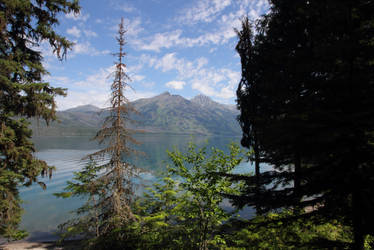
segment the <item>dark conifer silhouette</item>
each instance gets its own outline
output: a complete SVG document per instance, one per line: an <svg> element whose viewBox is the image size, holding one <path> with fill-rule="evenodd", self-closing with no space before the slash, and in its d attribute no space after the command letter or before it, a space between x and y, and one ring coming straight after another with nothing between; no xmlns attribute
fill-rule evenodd
<svg viewBox="0 0 374 250"><path fill-rule="evenodd" d="M250 36L248 21L244 20L237 49L242 59L242 80L238 89L238 106L241 112L239 119L243 130L243 145L257 150L259 155L254 158L273 166L276 171L263 172L256 178L247 177L247 189L241 197L234 199L238 204L258 205L264 212L282 208L301 208L295 210L294 217L312 217L318 221L337 219L353 228L354 236L354 249L362 249L365 235L374 233L371 226L374 221L372 210L374 206L374 174L373 170L374 156L373 138L374 120L373 49L373 26L368 24L373 22L374 4L370 1L330 1L324 4L317 1L271 1L271 11L257 23L257 33L254 37ZM307 207L319 207L310 213L298 213ZM256 182L262 185L272 184L266 188L254 189Z"/></svg>

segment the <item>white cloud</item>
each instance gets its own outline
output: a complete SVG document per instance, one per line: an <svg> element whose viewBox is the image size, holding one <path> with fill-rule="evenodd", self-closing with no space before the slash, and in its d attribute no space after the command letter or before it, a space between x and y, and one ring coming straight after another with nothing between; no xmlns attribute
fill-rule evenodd
<svg viewBox="0 0 374 250"><path fill-rule="evenodd" d="M234 22L230 22L221 27L220 29L214 32L208 33L203 34L194 38L182 36L182 30L176 30L169 32L160 33L156 33L153 37L146 38L142 40L138 40L131 43L138 49L159 52L163 48L169 48L178 46L183 47L191 47L209 45L220 45L228 42L232 38L236 36L236 34L233 27L240 27L240 22L239 18Z"/></svg>
<svg viewBox="0 0 374 250"><path fill-rule="evenodd" d="M128 19L125 18L124 20L125 28L127 29L127 33L126 34L131 37L135 37L141 32L144 30L141 26L141 20L139 17L132 20Z"/></svg>
<svg viewBox="0 0 374 250"><path fill-rule="evenodd" d="M136 9L135 7L128 3L122 3L118 5L119 9L127 13L130 13L135 11Z"/></svg>
<svg viewBox="0 0 374 250"><path fill-rule="evenodd" d="M128 73L132 74L136 74L137 72L143 68L144 64L145 63L140 61L142 59L139 59L139 61L137 64L127 66L126 68L127 68Z"/></svg>
<svg viewBox="0 0 374 250"><path fill-rule="evenodd" d="M76 37L80 37L81 33L81 31L75 26L71 27L73 28L67 29L66 33L67 31L67 35L68 34L72 35Z"/></svg>
<svg viewBox="0 0 374 250"><path fill-rule="evenodd" d="M58 110L64 110L78 106L83 105L89 104L94 105L101 108L106 107L108 104L108 100L110 96L108 90L107 92L103 92L98 90L82 91L74 91L68 90L67 92L67 96L65 97L59 97L61 96L56 97L57 107Z"/></svg>
<svg viewBox="0 0 374 250"><path fill-rule="evenodd" d="M72 19L76 21L83 21L83 22L87 21L90 15L88 13L86 14L82 13L84 12L82 11L81 10L79 14L75 14L72 12L67 13L65 16L67 19Z"/></svg>
<svg viewBox="0 0 374 250"><path fill-rule="evenodd" d="M180 12L180 16L177 20L191 25L201 21L204 22L211 22L216 18L218 14L231 4L231 0L201 0L197 2L197 6L194 6L194 7Z"/></svg>
<svg viewBox="0 0 374 250"><path fill-rule="evenodd" d="M134 6L133 4L129 3L129 1L123 2L125 1L119 0L113 0L109 1L110 4L113 9L118 10L125 11L123 12L130 13L139 12Z"/></svg>
<svg viewBox="0 0 374 250"><path fill-rule="evenodd" d="M197 90L205 95L220 98L227 99L235 97L235 91L238 83L240 79L240 73L229 69L221 69L216 71L213 69L205 69L198 73L199 77L195 77L192 79L192 83L191 87L196 90Z"/></svg>
<svg viewBox="0 0 374 250"><path fill-rule="evenodd" d="M46 76L45 80L51 83L52 86L63 86L68 88L66 97L56 96L57 107L58 110L63 110L81 105L91 104L99 107L103 107L109 104L107 101L110 97L109 93L110 89L110 79L106 78L109 74L109 72L114 68L112 67L105 68L99 69L97 73L87 76L85 79L78 81L71 79L65 76Z"/></svg>
<svg viewBox="0 0 374 250"><path fill-rule="evenodd" d="M211 32L207 33L203 33L194 37L189 37L184 35L181 29L177 29L170 31L157 33L149 37L138 39L132 43L137 49L159 52L163 48L168 49L174 47L181 47L186 48L200 46L217 45L221 45L225 44L235 37L234 27L238 29L241 27L241 18L248 14L251 19L255 20L269 8L269 6L266 0L257 0L259 1L248 0L238 1L238 4L231 4L231 0L204 0L199 2L197 6L191 9L186 11L186 14L179 18L191 24L195 24L200 21L209 22L214 22L214 26L210 27ZM222 12L229 4L234 9L226 14L222 14ZM193 33L199 34L198 31Z"/></svg>
<svg viewBox="0 0 374 250"><path fill-rule="evenodd" d="M47 75L42 79L44 80L48 82L49 82L53 81L55 85L60 86L64 85L65 86L72 82L71 81L68 77L64 76L53 76L53 77L49 75Z"/></svg>
<svg viewBox="0 0 374 250"><path fill-rule="evenodd" d="M130 77L133 81L140 81L144 79L146 77L142 75L135 75Z"/></svg>
<svg viewBox="0 0 374 250"><path fill-rule="evenodd" d="M87 29L82 32L88 37L97 37L98 36L96 32L89 30L87 30Z"/></svg>
<svg viewBox="0 0 374 250"><path fill-rule="evenodd" d="M176 45L182 44L183 42L181 38L180 39L182 32L181 30L174 30L174 31L162 33L156 33L153 37L146 39L146 41L141 40L133 42L133 44L137 46L139 49L144 50L156 51L159 52L161 48L169 48Z"/></svg>
<svg viewBox="0 0 374 250"><path fill-rule="evenodd" d="M113 74L116 70L116 66L112 64L112 66L105 68L101 68L95 73L88 76L83 80L77 81L74 82L74 86L76 86L80 88L84 87L85 88L103 88L103 89L107 88L109 89L112 83L113 78ZM131 77L134 81L140 81L145 78L145 76L139 75L135 75Z"/></svg>
<svg viewBox="0 0 374 250"><path fill-rule="evenodd" d="M110 105L109 99L110 97L110 87L112 83L111 73L115 70L115 65L105 68L100 68L96 73L89 75L82 80L76 81L70 79L66 77L45 77L53 86L59 86L63 85L68 88L67 97L64 98L60 96L56 98L57 106L58 110L63 110L81 105L91 104L102 108ZM131 101L141 98L146 98L154 96L158 94L151 91L135 91L129 88L125 89L125 96Z"/></svg>
<svg viewBox="0 0 374 250"><path fill-rule="evenodd" d="M96 88L109 88L111 84L111 77L110 79L111 74L115 71L115 64L111 66L106 68L101 68L95 73L86 77L85 79L80 81L77 81L73 84L79 87Z"/></svg>
<svg viewBox="0 0 374 250"><path fill-rule="evenodd" d="M164 72L174 69L178 69L176 68L177 64L177 60L175 56L177 54L173 53L169 53L165 55L159 60L158 60L155 67L156 69L160 69Z"/></svg>
<svg viewBox="0 0 374 250"><path fill-rule="evenodd" d="M76 41L73 42L76 44L74 44L72 52L69 56L73 57L76 55L81 54L93 56L104 55L108 54L111 52L108 50L104 50L102 51L98 50L92 46L89 42L80 43Z"/></svg>
<svg viewBox="0 0 374 250"><path fill-rule="evenodd" d="M240 72L225 68L221 68L219 69L207 66L208 60L203 57L190 61L183 58L178 58L175 53L169 53L160 58L154 58L147 56L151 58L156 62L148 65L164 72L175 70L178 72L177 79L179 80L168 82L166 86L177 89L181 89L190 84L190 87L210 97L228 99L235 97L235 91L240 79Z"/></svg>
<svg viewBox="0 0 374 250"><path fill-rule="evenodd" d="M184 59L180 59L176 57L176 53L168 53L163 56L163 57L159 59L155 59L154 67L157 69L161 69L164 72L172 70L176 70L181 78L189 78L197 74L197 71L201 70L203 66L205 66L208 62L208 61L205 57L201 57L196 59L193 61L189 61Z"/></svg>
<svg viewBox="0 0 374 250"><path fill-rule="evenodd" d="M91 30L85 29L83 31L78 28L75 26L71 27L73 28L67 29L66 33L70 35L74 36L78 38L81 36L81 33L85 33L83 34L87 37L96 37L98 36L97 33Z"/></svg>
<svg viewBox="0 0 374 250"><path fill-rule="evenodd" d="M166 83L165 86L168 87L178 90L184 89L183 88L186 83L183 81L170 81Z"/></svg>
<svg viewBox="0 0 374 250"><path fill-rule="evenodd" d="M223 68L209 67L207 58L201 57L191 61L184 58L179 58L176 53L167 53L161 57L152 56L148 54L142 54L139 58L135 59L140 63L138 65L134 65L129 72L133 71L137 72L147 66L164 72L176 71L177 75L174 80L166 83L165 86L171 88L179 90L189 86L193 89L208 96L225 100L235 97L235 92L240 79L240 72L227 68ZM140 85L147 87L145 82L141 82ZM154 85L153 81L149 87L155 86Z"/></svg>
<svg viewBox="0 0 374 250"><path fill-rule="evenodd" d="M142 54L141 59L144 62L142 63L147 63L151 66L155 65L157 61L157 59L148 55L144 54Z"/></svg>
<svg viewBox="0 0 374 250"><path fill-rule="evenodd" d="M223 101L235 97L235 92L241 76L240 72L225 68L208 67L208 59L204 57L201 57L191 61L184 58L178 58L177 53L168 53L161 57L152 56L147 54L142 54L138 60L140 64L136 66L136 70L142 69L146 66L165 72L176 71L177 73L176 80L171 81L166 83L165 86L178 90L183 89L187 86L189 86L193 89L198 91L201 93L214 98L221 98ZM146 86L142 82L141 85ZM153 82L151 86L155 85Z"/></svg>

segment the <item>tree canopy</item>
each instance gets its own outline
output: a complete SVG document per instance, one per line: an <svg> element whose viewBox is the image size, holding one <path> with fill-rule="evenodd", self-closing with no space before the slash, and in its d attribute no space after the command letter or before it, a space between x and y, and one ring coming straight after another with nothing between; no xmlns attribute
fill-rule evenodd
<svg viewBox="0 0 374 250"><path fill-rule="evenodd" d="M306 1L271 1L271 10L257 22L255 36L247 19L243 21L242 31L238 31L239 39L237 50L241 58L242 66L242 78L237 91L240 113L239 120L243 130L242 144L257 151L257 160L272 165L275 171L270 171L259 174L261 189L253 190L254 180L248 180L247 188L237 202L242 204L256 204L262 208L264 212L282 208L300 208L311 207L318 208L304 216L318 218L319 221L337 218L353 228L356 249L362 248L365 235L374 234L372 229L373 217L371 211L374 205L373 194L373 168L374 158L373 137L374 121L373 46L374 22L373 17L374 5L373 1L328 1L324 2Z"/></svg>
<svg viewBox="0 0 374 250"><path fill-rule="evenodd" d="M28 127L29 123L23 118L36 117L41 118L48 122L56 118L55 113L56 105L53 97L60 95L65 95L65 90L53 87L43 80L43 76L48 74L42 63L43 58L38 48L43 42L49 43L58 58L62 60L72 45L66 38L56 33L53 27L58 24L57 14L71 12L78 14L80 8L77 0L39 0L35 1L23 0L5 0L0 2L0 234L7 238L22 238L26 233L17 229L21 216L20 200L18 190L18 185L30 185L36 181L45 189L44 183L40 182L37 177L41 174L51 176L53 168L49 166L43 161L36 159L33 155L34 149L33 144L30 140L32 132Z"/></svg>

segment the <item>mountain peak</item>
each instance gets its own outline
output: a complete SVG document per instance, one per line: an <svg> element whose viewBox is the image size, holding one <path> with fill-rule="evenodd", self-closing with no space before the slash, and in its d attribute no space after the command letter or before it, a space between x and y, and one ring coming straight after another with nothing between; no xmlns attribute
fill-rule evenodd
<svg viewBox="0 0 374 250"><path fill-rule="evenodd" d="M170 96L171 94L167 91L164 92L159 95L160 96Z"/></svg>
<svg viewBox="0 0 374 250"><path fill-rule="evenodd" d="M73 112L99 112L101 109L93 105L89 104L85 105L83 105L75 107L76 108L71 108L64 111Z"/></svg>
<svg viewBox="0 0 374 250"><path fill-rule="evenodd" d="M240 134L240 127L236 120L236 116L238 115L238 111L229 109L227 105L220 104L203 95L199 95L190 100L188 100L179 95L174 95L166 92L154 97L138 99L131 104L140 114L131 113L130 118L139 122L132 125L129 128L145 130L149 132L162 133L203 134L220 134L229 135ZM106 111L102 112L95 112L101 109L92 105L85 105L58 112L58 117L61 123L52 123L53 128L49 130L43 128L46 134L54 135L59 134L69 134L90 133L99 128L104 117L109 114Z"/></svg>
<svg viewBox="0 0 374 250"><path fill-rule="evenodd" d="M193 102L203 106L211 105L215 103L210 97L200 94L191 99L191 102Z"/></svg>

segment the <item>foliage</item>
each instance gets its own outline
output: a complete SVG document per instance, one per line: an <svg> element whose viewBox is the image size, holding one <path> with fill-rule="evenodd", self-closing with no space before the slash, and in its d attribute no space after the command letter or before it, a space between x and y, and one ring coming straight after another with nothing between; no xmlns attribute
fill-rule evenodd
<svg viewBox="0 0 374 250"><path fill-rule="evenodd" d="M224 154L221 150L213 149L209 156L205 148L197 149L191 143L188 151L185 155L178 151L168 152L173 165L168 167L168 171L162 181L154 184L152 188L148 188L143 197L137 200L133 210L138 219L131 226L124 229L132 236L122 243L130 249L310 249L314 247L326 248L339 246L339 249L347 249L351 246L352 238L352 233L350 228L335 220L319 224L307 213L301 213L306 217L300 217L296 220L288 219L296 214L292 211L272 212L262 216L256 216L248 220L236 216L238 210L229 213L221 206L227 193L234 195L240 193L241 185L233 185L230 178L226 177L242 160L244 156L237 145L230 145L230 154ZM366 244L370 244L369 238Z"/></svg>
<svg viewBox="0 0 374 250"><path fill-rule="evenodd" d="M232 247L243 249L310 249L316 247L325 249L336 246L336 242L340 242L339 249L348 249L352 240L352 234L350 228L341 224L336 221L317 225L309 218L305 220L300 219L289 221L283 221L294 213L290 211L284 211L279 213L269 213L263 216L256 216L249 225L234 230L234 233L228 237L228 241Z"/></svg>
<svg viewBox="0 0 374 250"><path fill-rule="evenodd" d="M232 217L232 213L226 211L222 206L224 199L221 193L235 193L236 188L227 178L220 175L221 172L230 172L242 161L244 156L238 146L234 144L230 144L230 151L227 155L221 150L212 147L209 157L206 148L196 149L195 145L190 144L188 152L183 154L177 150L168 153L174 165L169 167L167 174L162 183L156 183L137 204L137 210L141 231L141 249L173 249L177 248L204 249L222 248L226 245L223 234L220 229L223 223Z"/></svg>
<svg viewBox="0 0 374 250"><path fill-rule="evenodd" d="M355 249L363 248L365 236L374 233L372 226L374 219L372 212L374 194L373 170L374 154L373 141L374 115L372 107L374 103L373 66L373 15L374 5L372 1L329 1L323 4L317 1L298 1L271 1L271 10L256 23L256 34L252 36L251 27L248 20L244 20L242 30L238 32L239 40L237 48L242 61L242 79L237 90L238 98L238 106L241 112L239 119L243 132L243 145L256 150L259 156L256 160L272 165L277 170L261 173L259 180L260 188L253 189L256 179L247 179L247 187L240 197L234 198L239 205L255 204L261 208L259 212L267 212L276 209L315 206L320 208L312 213L322 222L338 219L353 229Z"/></svg>
<svg viewBox="0 0 374 250"><path fill-rule="evenodd" d="M102 166L97 165L95 161L91 160L89 161L80 172L74 172L73 181L68 181L63 193L55 193L55 196L63 198L69 198L73 196L81 197L86 199L86 203L75 211L75 214L79 217L68 221L63 224L59 225L60 233L61 231L60 237L62 241L73 237L77 237L84 239L90 239L99 236L101 224L100 217L99 218L100 208L98 205L98 199L103 195L102 193L105 188L105 184L104 179L100 178L99 172L103 170Z"/></svg>
<svg viewBox="0 0 374 250"><path fill-rule="evenodd" d="M0 234L8 239L18 239L26 236L25 232L17 230L21 215L21 211L18 185L30 185L36 181L45 189L45 184L39 181L37 177L41 174L51 176L53 168L44 162L37 159L33 156L34 148L30 139L33 132L28 128L29 123L19 117L42 117L47 123L55 118L55 106L54 96L59 95L65 95L65 89L51 87L48 83L43 81L42 77L48 73L42 65L42 54L37 49L40 44L45 41L51 46L59 59L63 59L66 55L67 50L71 48L72 43L56 33L52 27L59 23L56 17L59 13L78 13L80 8L77 0L70 1L66 0L35 1L23 0L5 0L0 2Z"/></svg>
<svg viewBox="0 0 374 250"><path fill-rule="evenodd" d="M100 173L104 169L92 161L79 172L75 173L73 181L69 182L64 192L57 195L64 197L78 196L87 199L86 203L76 211L78 218L61 225L64 238L78 237L83 239L81 248L102 249L276 249L302 249L338 247L342 249L349 249L353 238L351 228L336 220L320 223L309 215L311 211L304 213L296 220L289 219L296 214L291 210L287 210L256 216L248 220L236 216L238 210L229 212L222 207L226 194L239 195L242 185L238 184L234 185L228 176L233 170L245 157L237 145L230 145L230 151L227 155L223 151L213 148L211 153L204 148L196 149L195 145L190 144L188 152L183 154L177 150L168 153L173 165L168 167L165 177L148 188L143 197L139 197L131 206L135 219L101 236L100 231L103 222L100 218L100 209L98 201L104 189L105 182ZM365 242L366 249L370 249L372 238L368 237Z"/></svg>
<svg viewBox="0 0 374 250"><path fill-rule="evenodd" d="M172 178L169 174L168 176L164 178L162 183L157 183L153 184L153 188L148 188L148 192L144 192L144 197L138 199L134 206L134 211L138 219L136 227L139 229L138 236L139 241L137 247L143 249L171 249L174 247L182 247L181 240L183 236L183 228L178 224L183 218L179 215L177 206L181 198L179 194L182 190Z"/></svg>

